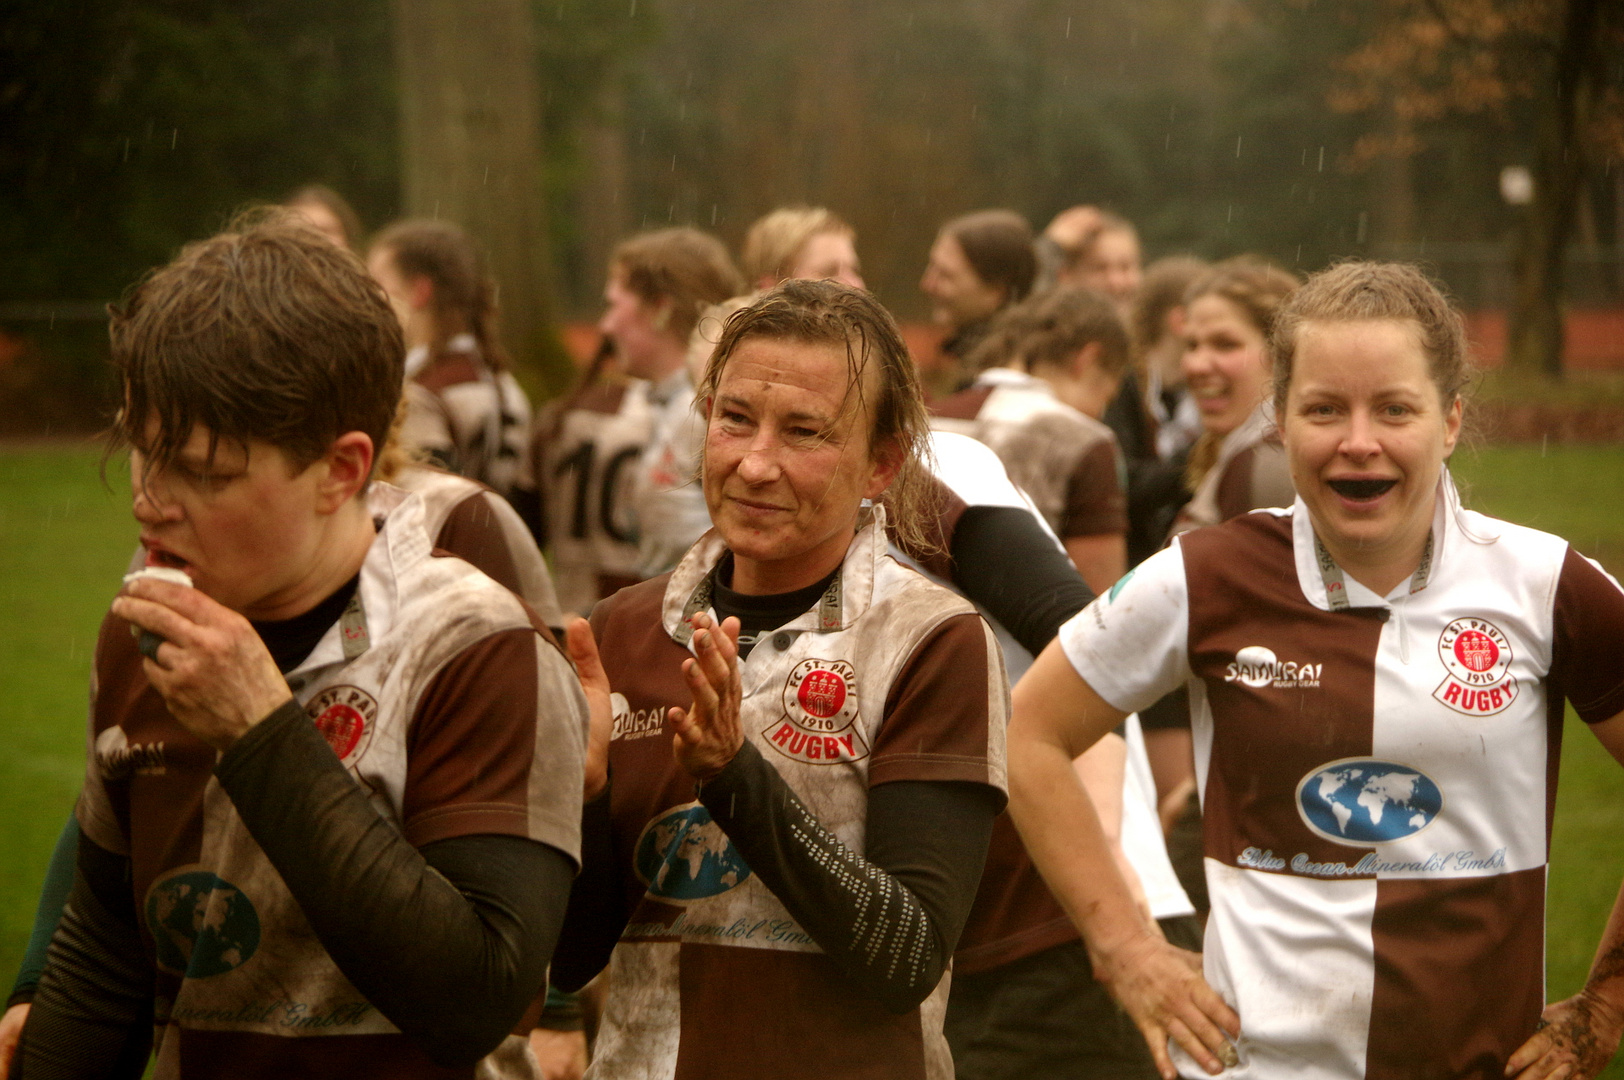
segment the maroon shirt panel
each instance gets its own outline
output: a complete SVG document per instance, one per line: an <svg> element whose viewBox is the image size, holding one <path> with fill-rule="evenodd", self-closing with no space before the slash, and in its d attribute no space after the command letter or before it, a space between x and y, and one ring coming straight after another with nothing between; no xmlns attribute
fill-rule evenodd
<svg viewBox="0 0 1624 1080"><path fill-rule="evenodd" d="M1545 869L1541 868L1469 879L1380 880L1372 929L1376 968L1367 1053L1366 1080L1502 1079L1507 1058L1533 1033L1544 1006L1543 989Z"/></svg>
<svg viewBox="0 0 1624 1080"><path fill-rule="evenodd" d="M1079 536L1125 534L1128 527L1126 494L1122 484L1115 439L1103 439L1079 458L1068 482L1059 532L1063 539Z"/></svg>
<svg viewBox="0 0 1624 1080"><path fill-rule="evenodd" d="M1560 576L1554 610L1555 639L1551 669L1552 697L1570 700L1581 719L1588 723L1598 723L1624 712L1624 593L1583 557L1569 547Z"/></svg>
<svg viewBox="0 0 1624 1080"><path fill-rule="evenodd" d="M990 384L978 386L973 386L930 403L929 410L934 415L949 419L972 420L976 418L995 387Z"/></svg>
<svg viewBox="0 0 1624 1080"><path fill-rule="evenodd" d="M1250 846L1287 858L1301 852L1314 861L1355 863L1368 849L1324 840L1305 826L1297 807L1296 785L1313 770L1340 758L1369 756L1373 743L1374 663L1385 613L1376 610L1320 611L1304 597L1297 579L1290 518L1250 513L1219 526L1187 533L1180 538L1189 586L1189 653L1192 672L1205 683L1213 717L1214 734L1204 802L1205 854L1233 866ZM1317 665L1316 677L1287 685L1249 686L1232 668L1238 653L1249 647L1269 648L1280 662Z"/></svg>
<svg viewBox="0 0 1624 1080"><path fill-rule="evenodd" d="M854 994L832 961L822 954L718 946L685 942L680 946L681 1030L675 1080L911 1080L925 1076L923 1035L919 1010L894 1015L865 995Z"/></svg>

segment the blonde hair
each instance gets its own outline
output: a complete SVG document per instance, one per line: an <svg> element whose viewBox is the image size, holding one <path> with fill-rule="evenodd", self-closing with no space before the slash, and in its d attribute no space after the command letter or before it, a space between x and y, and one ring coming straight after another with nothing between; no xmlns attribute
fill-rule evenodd
<svg viewBox="0 0 1624 1080"><path fill-rule="evenodd" d="M742 269L749 287L753 287L765 277L776 283L790 276L799 255L813 237L827 232L856 237L853 228L832 211L819 207L790 207L774 210L753 223L746 235L741 254Z"/></svg>

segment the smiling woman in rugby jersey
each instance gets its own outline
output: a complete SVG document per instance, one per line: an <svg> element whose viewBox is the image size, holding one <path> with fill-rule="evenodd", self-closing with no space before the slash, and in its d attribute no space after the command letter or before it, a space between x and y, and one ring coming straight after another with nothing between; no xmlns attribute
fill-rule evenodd
<svg viewBox="0 0 1624 1080"><path fill-rule="evenodd" d="M1587 986L1572 999L1544 1006L1544 875L1565 698L1614 756L1624 761L1624 590L1559 538L1463 510L1445 465L1459 435L1467 358L1462 322L1432 284L1410 266L1351 262L1316 275L1284 306L1272 341L1277 415L1298 499L1290 510L1260 511L1183 535L1066 626L1016 689L1011 733L1012 811L1040 868L1080 925L1158 1054L1170 1032L1213 1072L1223 1050L1233 1077L1592 1076L1612 1057L1624 1016L1624 910L1614 909ZM1070 759L1120 719L1181 683L1190 691L1205 815L1204 858L1212 902L1204 974L1228 1003L1196 1012L1167 1005L1134 967L1138 956L1168 952L1134 917L1093 832L1076 826L1091 811L1069 768Z"/></svg>
<svg viewBox="0 0 1624 1080"><path fill-rule="evenodd" d="M992 633L970 605L887 555L887 512L904 538L918 540L925 416L912 363L891 318L869 294L828 281L788 281L728 320L699 392L708 407L702 483L714 525L670 574L619 592L592 611L604 672L582 668L596 717L613 710L609 794L588 807L589 855L573 896L553 979L570 990L611 962L611 986L589 1076L951 1078L953 1068L941 1029L948 962L974 896L994 818L1003 804L1003 736L1007 689Z"/></svg>

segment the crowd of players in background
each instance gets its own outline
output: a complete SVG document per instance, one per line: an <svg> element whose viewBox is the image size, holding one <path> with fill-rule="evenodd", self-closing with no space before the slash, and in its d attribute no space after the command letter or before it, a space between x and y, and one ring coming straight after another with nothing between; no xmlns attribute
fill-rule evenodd
<svg viewBox="0 0 1624 1080"><path fill-rule="evenodd" d="M1015 211L986 209L942 224L919 280L941 338L940 354L925 370L937 446L936 481L960 509L1003 504L1032 516L1086 584L1060 622L1185 531L1294 502L1293 483L1272 415L1269 345L1277 314L1300 286L1299 277L1256 256L1211 263L1183 254L1144 265L1133 224L1091 205L1063 211L1039 234ZM607 267L600 344L571 392L535 410L514 377L497 328L497 291L470 236L451 222L400 221L364 243L356 216L333 191L312 186L287 202L336 244L358 251L397 315L407 348L404 395L378 475L425 497L432 531L449 536L475 505L505 543L498 578L558 629L625 587L670 572L713 524L699 478L707 424L695 398L728 318L788 279L828 280L863 288L855 230L826 208L781 208L753 223L736 260L718 238L688 226L641 233L618 244ZM959 937L943 1025L961 1078L1056 1076L1151 1077L1159 1071L1138 1030L1100 985L1072 919L1043 885L1007 816L1000 816L980 886ZM1136 904L1169 942L1198 951L1208 904L1188 698L1178 689L1147 705L1076 763ZM601 978L576 995L552 991L529 1042L547 1078L578 1077L589 1061L605 991ZM969 539L961 550L948 514L942 532L955 562L901 549L895 553L979 601ZM1012 684L1054 633L1022 633L1022 613L982 609L997 631ZM953 436L990 447L997 462L969 458ZM13 998L25 1004L38 973L36 957Z"/></svg>

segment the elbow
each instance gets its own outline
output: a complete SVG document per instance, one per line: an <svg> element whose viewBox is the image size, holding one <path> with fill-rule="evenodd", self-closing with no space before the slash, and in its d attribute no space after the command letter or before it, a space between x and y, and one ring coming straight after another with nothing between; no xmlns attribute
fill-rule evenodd
<svg viewBox="0 0 1624 1080"><path fill-rule="evenodd" d="M945 963L932 963L917 981L905 984L898 980L888 980L875 990L875 995L882 1006L893 1015L905 1015L919 1008L930 996L939 984L945 969Z"/></svg>

